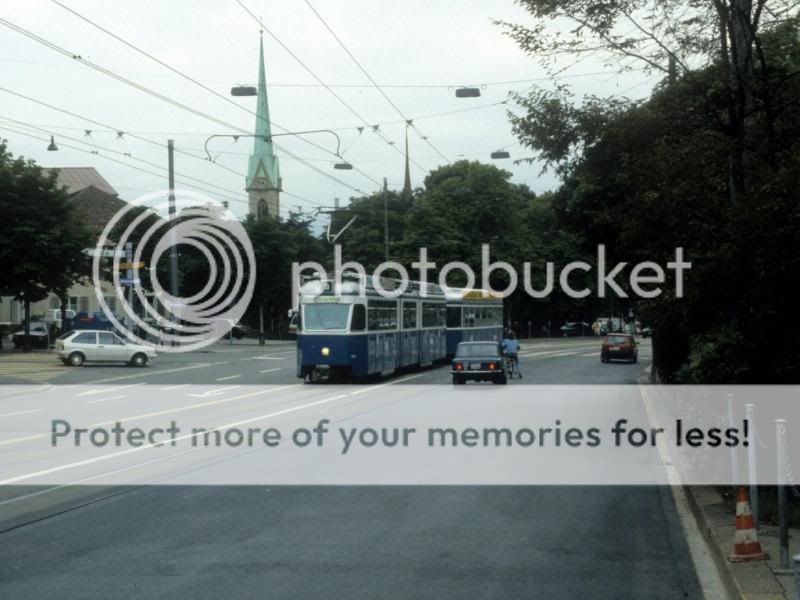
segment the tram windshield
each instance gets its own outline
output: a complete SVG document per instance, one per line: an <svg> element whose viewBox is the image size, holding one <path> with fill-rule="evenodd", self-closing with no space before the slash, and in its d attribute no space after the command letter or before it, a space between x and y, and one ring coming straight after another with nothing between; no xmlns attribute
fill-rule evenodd
<svg viewBox="0 0 800 600"><path fill-rule="evenodd" d="M303 330L311 331L328 330L345 330L347 327L350 308L350 304L308 304L304 306L304 310L302 326Z"/></svg>

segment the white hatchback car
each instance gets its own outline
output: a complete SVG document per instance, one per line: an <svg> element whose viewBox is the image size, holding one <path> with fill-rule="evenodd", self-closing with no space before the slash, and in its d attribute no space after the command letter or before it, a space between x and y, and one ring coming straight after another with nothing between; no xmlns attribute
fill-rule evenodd
<svg viewBox="0 0 800 600"><path fill-rule="evenodd" d="M75 330L58 337L55 350L65 365L80 366L85 362L124 362L132 366L144 367L148 361L156 357L155 349L149 346L139 345L125 341L114 333L108 331L88 330Z"/></svg>

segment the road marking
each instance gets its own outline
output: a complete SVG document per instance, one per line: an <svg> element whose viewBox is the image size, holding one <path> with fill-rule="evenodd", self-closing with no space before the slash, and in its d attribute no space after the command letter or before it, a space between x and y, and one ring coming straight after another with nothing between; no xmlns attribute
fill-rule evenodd
<svg viewBox="0 0 800 600"><path fill-rule="evenodd" d="M201 394L186 394L186 396L196 397L201 398L214 396L225 391L242 387L241 385L235 385L231 386L209 390Z"/></svg>
<svg viewBox="0 0 800 600"><path fill-rule="evenodd" d="M237 375L228 376L220 378L217 378L216 381L225 381L238 378L242 376L241 374L237 374Z"/></svg>
<svg viewBox="0 0 800 600"><path fill-rule="evenodd" d="M185 387L192 385L193 384L180 384L178 385L168 386L160 388L159 387L159 391L166 391L173 390Z"/></svg>
<svg viewBox="0 0 800 600"><path fill-rule="evenodd" d="M262 370L259 371L259 373L268 373L278 371L282 369L279 366L278 368L274 368Z"/></svg>
<svg viewBox="0 0 800 600"><path fill-rule="evenodd" d="M586 353L580 355L583 357L596 357L600 356L600 352L590 352L592 353Z"/></svg>
<svg viewBox="0 0 800 600"><path fill-rule="evenodd" d="M125 395L118 395L120 396L115 396L111 397L92 400L86 401L85 404L89 404L102 402L119 399L128 397Z"/></svg>
<svg viewBox="0 0 800 600"><path fill-rule="evenodd" d="M395 384L412 379L420 377L423 375L422 373L414 375L408 376L403 378L378 385L351 392L347 395L357 395L365 392L370 391L381 388L386 386Z"/></svg>
<svg viewBox="0 0 800 600"><path fill-rule="evenodd" d="M248 394L201 403L154 412L128 417L117 418L112 420L90 425L90 427L102 427L110 425L114 425L117 421L131 421L168 414L201 408L247 398L261 394L273 392L293 387L302 387L302 384L288 384L279 387L256 391ZM22 442L48 438L51 434L47 433L0 441L0 446L9 445Z"/></svg>
<svg viewBox="0 0 800 600"><path fill-rule="evenodd" d="M137 384L117 386L116 387L106 388L99 390L90 390L79 393L74 397L80 397L90 395L103 394L108 392L115 391L121 389L129 389L133 387L144 385L144 383L137 383Z"/></svg>
<svg viewBox="0 0 800 600"><path fill-rule="evenodd" d="M86 385L97 384L130 379L140 377L151 376L157 376L163 374L172 373L201 368L206 368L213 365L209 363L197 363L199 364L189 366L163 370L157 370L151 371L147 369L140 373L91 381L80 384L81 385Z"/></svg>
<svg viewBox="0 0 800 600"><path fill-rule="evenodd" d="M0 481L0 486L9 485L30 479L48 475L77 467L84 466L153 448L163 446L163 442L156 442L120 451L51 468L6 479ZM210 431L224 430L309 408L337 400L348 396L348 394L342 394L336 396L306 404L292 407L220 426L209 430ZM175 436L174 442L195 437L197 433L190 433L180 436Z"/></svg>
<svg viewBox="0 0 800 600"><path fill-rule="evenodd" d="M32 410L16 412L12 413L0 414L0 418L28 414L42 412L41 408L36 410Z"/></svg>
<svg viewBox="0 0 800 600"><path fill-rule="evenodd" d="M33 393L34 392L45 391L51 389L52 385L43 385L43 387L34 387L31 389L23 389L25 390L15 389L13 390L0 392L0 396L3 396L17 394Z"/></svg>

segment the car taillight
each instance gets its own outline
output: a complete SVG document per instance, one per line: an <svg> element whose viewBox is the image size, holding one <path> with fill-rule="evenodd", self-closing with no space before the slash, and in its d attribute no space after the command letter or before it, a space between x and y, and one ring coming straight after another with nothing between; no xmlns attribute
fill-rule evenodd
<svg viewBox="0 0 800 600"><path fill-rule="evenodd" d="M491 370L495 370L496 368L496 364L494 363L489 363L488 365L488 369Z"/></svg>
<svg viewBox="0 0 800 600"><path fill-rule="evenodd" d="M462 370L463 370L463 364L461 363L456 363L455 366L455 370L459 371Z"/></svg>

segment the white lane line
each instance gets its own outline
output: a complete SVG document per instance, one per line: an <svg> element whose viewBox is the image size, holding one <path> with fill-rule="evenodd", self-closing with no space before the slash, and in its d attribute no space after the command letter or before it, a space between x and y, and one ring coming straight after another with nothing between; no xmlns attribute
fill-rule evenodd
<svg viewBox="0 0 800 600"><path fill-rule="evenodd" d="M596 357L600 356L600 352L590 352L592 353L586 353L580 355L583 357Z"/></svg>
<svg viewBox="0 0 800 600"><path fill-rule="evenodd" d="M215 396L228 390L236 389L242 387L241 385L234 385L230 386L208 390L200 394L186 394L186 396L202 398L207 397Z"/></svg>
<svg viewBox="0 0 800 600"><path fill-rule="evenodd" d="M199 364L171 369L160 370L154 369L145 369L140 373L108 378L86 382L80 385L85 385L105 383L130 379L141 377L150 377L157 376L164 374L179 372L200 368L206 368L210 366L210 363L197 363Z"/></svg>
<svg viewBox="0 0 800 600"><path fill-rule="evenodd" d="M103 394L105 393L122 389L129 389L135 387L144 385L144 383L137 383L137 384L117 386L115 387L99 389L100 390L90 390L79 393L74 397L80 397L90 395Z"/></svg>
<svg viewBox="0 0 800 600"><path fill-rule="evenodd" d="M87 459L17 476L0 481L0 486L8 485L27 480L52 474L77 467L84 466L153 448L162 446L163 442L153 442L145 445ZM327 403L346 397L348 393L335 396L306 404L292 407L220 426L208 431L224 430L294 412ZM195 437L196 432L174 437L176 443L183 440ZM170 441L172 444L173 437Z"/></svg>
<svg viewBox="0 0 800 600"><path fill-rule="evenodd" d="M28 414L42 412L41 408L36 410L32 410L16 412L3 414L0 414L0 418Z"/></svg>
<svg viewBox="0 0 800 600"><path fill-rule="evenodd" d="M159 387L159 391L168 391L190 386L191 384L181 384L177 385L168 386L160 388Z"/></svg>
<svg viewBox="0 0 800 600"><path fill-rule="evenodd" d="M378 385L351 392L347 395L356 395L377 389L390 385L393 385L401 382L420 377L424 374L421 373L419 374L413 375Z"/></svg>
<svg viewBox="0 0 800 600"><path fill-rule="evenodd" d="M259 371L259 373L268 373L278 371L282 369L279 366L278 368L274 368L262 370Z"/></svg>
<svg viewBox="0 0 800 600"><path fill-rule="evenodd" d="M89 427L102 427L110 425L114 425L117 421L132 421L147 418L161 416L168 414L201 408L247 398L262 394L269 393L295 387L302 387L302 384L289 384L265 390L260 390L250 393L238 396L194 404L186 406L173 408L129 417L123 417L108 421L93 424ZM3 446L22 442L48 438L52 434L46 433L0 441L0 447Z"/></svg>
<svg viewBox="0 0 800 600"><path fill-rule="evenodd" d="M86 401L85 404L89 404L96 403L125 398L128 396L124 395L118 395L120 396L115 396L111 397L92 400Z"/></svg>
<svg viewBox="0 0 800 600"><path fill-rule="evenodd" d="M217 377L216 381L225 381L233 379L239 378L243 375L240 374L236 374L238 375L234 375L218 378Z"/></svg>

